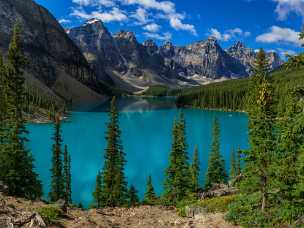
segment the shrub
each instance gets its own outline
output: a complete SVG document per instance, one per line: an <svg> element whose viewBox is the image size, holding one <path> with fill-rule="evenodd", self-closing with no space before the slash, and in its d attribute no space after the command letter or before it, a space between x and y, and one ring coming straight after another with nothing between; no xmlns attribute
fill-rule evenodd
<svg viewBox="0 0 304 228"><path fill-rule="evenodd" d="M41 216L46 223L49 224L53 224L57 222L63 214L63 211L57 207L55 206L46 206L48 207L43 207L38 209L37 211Z"/></svg>
<svg viewBox="0 0 304 228"><path fill-rule="evenodd" d="M179 215L181 216L185 216L186 214L186 207L200 207L205 209L207 213L226 212L228 209L228 207L231 202L233 202L235 195L229 195L231 196L226 196L210 198L201 200L184 201L179 203L178 203L177 207Z"/></svg>

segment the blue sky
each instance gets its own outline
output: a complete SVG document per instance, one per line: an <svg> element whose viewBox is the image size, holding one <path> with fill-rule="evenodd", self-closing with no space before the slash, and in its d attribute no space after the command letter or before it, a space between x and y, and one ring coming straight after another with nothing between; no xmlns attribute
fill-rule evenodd
<svg viewBox="0 0 304 228"><path fill-rule="evenodd" d="M293 53L301 51L300 44L297 38L304 18L304 0L50 0L36 0L36 2L47 8L61 23L66 28L77 26L91 18L95 18L102 19L111 32L115 33L121 30L133 31L140 42L150 38L155 39L159 43L169 40L178 45L184 45L196 41L203 40L212 35L216 37L224 48L228 47L236 41L240 40L245 42L247 46L256 49L262 47L268 50L276 50L282 54L286 52Z"/></svg>

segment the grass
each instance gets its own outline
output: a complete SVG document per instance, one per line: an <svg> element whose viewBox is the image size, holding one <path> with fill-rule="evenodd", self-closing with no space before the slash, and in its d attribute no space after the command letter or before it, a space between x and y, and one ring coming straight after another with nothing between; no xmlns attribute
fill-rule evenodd
<svg viewBox="0 0 304 228"><path fill-rule="evenodd" d="M180 216L186 216L186 212L187 208L191 207L195 208L196 207L203 208L208 213L217 213L219 212L224 213L228 211L228 207L231 202L233 201L236 196L234 195L228 195L230 196L226 196L211 198L209 198L201 200L188 201L180 202L177 206L178 212Z"/></svg>
<svg viewBox="0 0 304 228"><path fill-rule="evenodd" d="M44 221L49 225L58 223L59 220L63 215L64 214L62 210L57 207L52 205L53 206L48 206L40 208L37 211L41 216Z"/></svg>

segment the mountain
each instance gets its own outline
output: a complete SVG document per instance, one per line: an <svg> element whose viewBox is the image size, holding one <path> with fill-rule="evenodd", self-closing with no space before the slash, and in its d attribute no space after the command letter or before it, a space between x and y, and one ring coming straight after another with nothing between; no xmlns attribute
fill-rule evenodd
<svg viewBox="0 0 304 228"><path fill-rule="evenodd" d="M153 40L148 40L143 43L139 43L134 33L126 31L122 31L112 36L101 20L91 19L79 27L69 29L67 32L70 37L81 50L89 63L97 75L107 75L107 78L101 78L111 85L123 90L133 92L144 89L152 85L165 85L171 87L186 86L190 86L208 83L221 78L236 78L250 76L256 54L252 49L246 48L243 43L238 42L227 50L222 49L215 38L211 37L205 41L201 41L182 47L178 47L169 42L164 43L160 48ZM268 53L272 68L280 66L282 62L277 54L273 53Z"/></svg>
<svg viewBox="0 0 304 228"><path fill-rule="evenodd" d="M18 22L22 27L22 34L21 41L28 63L25 70L26 83L31 88L37 90L45 95L54 97L58 100L72 101L75 103L80 103L92 101L96 102L105 98L102 91L99 86L101 82L97 80L86 59L76 45L71 40L61 26L48 10L37 4L31 0L0 0L0 49L1 53L7 53L9 42L14 25Z"/></svg>
<svg viewBox="0 0 304 228"><path fill-rule="evenodd" d="M246 47L242 42L238 41L234 45L229 48L228 47L227 53L231 56L236 59L246 68L246 72L250 75L252 72L252 68L253 68L256 57L257 52L252 49ZM271 70L275 69L282 65L284 63L283 62L277 53L273 52L268 52L267 55L269 62Z"/></svg>

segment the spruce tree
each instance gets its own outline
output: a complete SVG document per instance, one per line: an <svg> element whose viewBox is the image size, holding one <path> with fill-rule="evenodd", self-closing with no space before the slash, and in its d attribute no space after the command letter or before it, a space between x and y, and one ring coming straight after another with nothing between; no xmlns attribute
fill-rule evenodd
<svg viewBox="0 0 304 228"><path fill-rule="evenodd" d="M173 131L173 140L172 147L169 159L169 165L165 173L166 178L164 185L165 190L164 197L165 201L169 204L176 204L177 202L182 200L189 196L192 191L191 181L191 177L190 168L188 162L187 148L186 139L186 134L185 130L186 126L184 115L181 113L178 120L174 122Z"/></svg>
<svg viewBox="0 0 304 228"><path fill-rule="evenodd" d="M143 204L148 205L155 205L157 202L157 197L155 193L152 181L152 177L150 175L148 178L147 184L146 191L144 195L144 197Z"/></svg>
<svg viewBox="0 0 304 228"><path fill-rule="evenodd" d="M5 150L5 147L7 143L7 137L8 139L7 132L8 134L7 123L7 98L7 85L6 72L6 68L3 62L3 59L1 55L0 58L0 153Z"/></svg>
<svg viewBox="0 0 304 228"><path fill-rule="evenodd" d="M211 149L209 156L208 162L208 166L206 176L205 185L205 189L209 189L214 185L212 184L217 184L224 183L226 179L227 175L225 170L225 166L224 161L220 152L220 127L218 119L214 119L213 126L213 135Z"/></svg>
<svg viewBox="0 0 304 228"><path fill-rule="evenodd" d="M235 159L235 155L236 157L234 149L231 150L230 161L230 170L229 179L232 180L237 176L237 165Z"/></svg>
<svg viewBox="0 0 304 228"><path fill-rule="evenodd" d="M236 166L236 174L237 176L241 174L242 170L241 172L241 156L242 150L240 148L240 146L237 151L236 157L237 155Z"/></svg>
<svg viewBox="0 0 304 228"><path fill-rule="evenodd" d="M128 192L129 197L128 202L129 207L133 207L138 205L140 201L138 196L138 192L137 191L133 185L131 185Z"/></svg>
<svg viewBox="0 0 304 228"><path fill-rule="evenodd" d="M1 80L4 80L5 98L5 106L4 106L6 114L5 121L5 149L2 153L0 159L1 159L0 163L2 164L0 178L9 188L9 193L12 195L33 199L42 196L42 188L41 183L38 179L38 176L34 170L34 160L31 153L25 148L25 144L27 141L27 132L25 124L26 122L23 114L26 109L25 94L23 71L26 61L22 51L20 39L21 27L17 24L13 30L13 35L9 46L8 57L8 64L6 68L5 73L1 72ZM0 70L3 71L3 63Z"/></svg>
<svg viewBox="0 0 304 228"><path fill-rule="evenodd" d="M62 157L62 148L61 150L62 142L61 127L61 123L59 115L56 115L55 120L54 126L54 130L55 130L53 138L54 142L52 150L53 152L52 158L51 179L51 189L49 193L49 197L51 202L54 202L64 198L64 185Z"/></svg>
<svg viewBox="0 0 304 228"><path fill-rule="evenodd" d="M101 172L98 172L97 177L96 175L96 180L95 191L93 192L93 196L95 203L95 207L97 208L101 208L103 206L102 193L102 179L101 174L102 176Z"/></svg>
<svg viewBox="0 0 304 228"><path fill-rule="evenodd" d="M124 170L125 162L125 155L121 143L121 137L120 139L121 132L119 126L119 114L116 105L116 99L117 98L113 97L111 104L109 115L109 122L107 128L106 136L107 146L105 152L105 160L102 173L102 199L104 199L103 206L108 206L112 207L124 205L127 203L127 184L125 180Z"/></svg>
<svg viewBox="0 0 304 228"><path fill-rule="evenodd" d="M199 189L199 178L200 168L198 152L198 147L196 146L194 151L193 160L191 167L192 181L192 191L195 193L197 193Z"/></svg>
<svg viewBox="0 0 304 228"><path fill-rule="evenodd" d="M63 173L64 191L64 198L66 202L71 204L72 203L72 199L71 194L72 196L71 183L71 157L68 151L67 145L65 145L64 150L63 168Z"/></svg>
<svg viewBox="0 0 304 228"><path fill-rule="evenodd" d="M295 208L300 207L299 197L303 197L304 189L300 190L302 194L294 195L294 191L299 190L298 186L303 186L303 177L300 176L303 174L303 160L304 130L304 104L303 100L304 94L304 87L302 88L292 89L287 98L285 113L280 114L278 120L280 120L276 129L279 129L279 135L277 144L278 148L275 154L275 160L273 163L273 171L275 178L275 182L274 186L277 190L276 197L281 204L277 207L289 206L294 209L293 213L296 214ZM302 208L303 208L304 202L302 199Z"/></svg>
<svg viewBox="0 0 304 228"><path fill-rule="evenodd" d="M272 101L273 92L267 77L269 67L265 52L261 49L257 56L255 70L255 74L252 79L252 86L248 100L249 102L247 110L249 115L249 133L251 149L247 152L245 162L246 166L244 172L246 181L242 184L244 191L248 193L254 191L261 193L261 199L260 206L262 211L264 211L268 203L268 196L270 192L271 182L271 164L273 160L275 138L274 135L274 120L273 99Z"/></svg>

